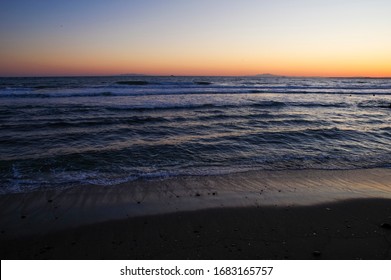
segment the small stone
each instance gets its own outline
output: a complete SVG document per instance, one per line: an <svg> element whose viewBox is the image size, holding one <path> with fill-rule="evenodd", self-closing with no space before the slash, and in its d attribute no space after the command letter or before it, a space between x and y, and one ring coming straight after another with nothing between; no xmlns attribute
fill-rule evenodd
<svg viewBox="0 0 391 280"><path fill-rule="evenodd" d="M195 194L196 197L200 197L201 195L198 193Z"/></svg>
<svg viewBox="0 0 391 280"><path fill-rule="evenodd" d="M25 219L26 217L27 216L23 215L22 214L21 219Z"/></svg>
<svg viewBox="0 0 391 280"><path fill-rule="evenodd" d="M313 254L315 257L319 257L321 254L321 252L317 250L316 249L313 253Z"/></svg>
<svg viewBox="0 0 391 280"><path fill-rule="evenodd" d="M50 199L49 198L48 203L52 203L53 201L54 200Z"/></svg>

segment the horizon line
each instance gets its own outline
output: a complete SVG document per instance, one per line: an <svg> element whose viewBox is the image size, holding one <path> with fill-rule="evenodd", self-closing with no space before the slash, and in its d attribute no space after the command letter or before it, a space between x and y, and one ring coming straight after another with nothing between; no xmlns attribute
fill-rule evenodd
<svg viewBox="0 0 391 280"><path fill-rule="evenodd" d="M250 77L269 78L273 77L288 78L308 78L343 79L391 79L391 76L328 76L306 75L284 75L264 73L265 74L240 75L179 75L171 74L173 75L161 74L127 74L122 73L118 74L96 74L74 75L22 75L18 76L16 75L12 75L0 76L0 78L52 78L91 77Z"/></svg>

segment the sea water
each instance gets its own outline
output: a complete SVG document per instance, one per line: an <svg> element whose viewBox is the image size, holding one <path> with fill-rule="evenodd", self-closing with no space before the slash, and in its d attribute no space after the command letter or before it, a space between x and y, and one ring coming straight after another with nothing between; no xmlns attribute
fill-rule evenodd
<svg viewBox="0 0 391 280"><path fill-rule="evenodd" d="M298 78L266 76L254 77L191 77L112 76L102 77L0 78L0 194L91 184L109 186L139 179L163 178L187 175L225 174L249 170L325 169L391 168L391 79Z"/></svg>

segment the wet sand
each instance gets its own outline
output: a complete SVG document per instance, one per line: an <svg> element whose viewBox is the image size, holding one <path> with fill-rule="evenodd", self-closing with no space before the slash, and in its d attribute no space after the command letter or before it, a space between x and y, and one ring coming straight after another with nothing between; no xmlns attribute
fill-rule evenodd
<svg viewBox="0 0 391 280"><path fill-rule="evenodd" d="M391 259L391 172L387 169L367 170L337 171L286 171L254 172L217 176L193 177L135 182L110 188L95 186L25 194L0 195L1 214L0 221L0 252L2 259Z"/></svg>

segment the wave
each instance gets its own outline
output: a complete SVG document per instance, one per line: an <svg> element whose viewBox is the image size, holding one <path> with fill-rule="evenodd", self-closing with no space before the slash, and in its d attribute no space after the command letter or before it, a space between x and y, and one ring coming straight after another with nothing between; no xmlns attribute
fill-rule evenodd
<svg viewBox="0 0 391 280"><path fill-rule="evenodd" d="M215 104L211 103L197 104L191 104L171 105L171 104L155 106L154 105L148 106L126 106L105 108L108 110L115 110L113 111L122 110L146 111L151 110L183 110L190 109L194 110L213 109L224 109L237 108L248 107L259 108L278 107L282 107L286 106L286 103L277 101L265 101L261 102L244 104Z"/></svg>
<svg viewBox="0 0 391 280"><path fill-rule="evenodd" d="M272 93L287 94L323 94L344 95L391 95L391 91L388 87L386 91L363 90L349 91L342 91L338 88L336 89L330 88L330 90L328 91L316 91L308 89L309 90L301 90L283 89L279 90L274 88L272 89L256 89L248 90L247 93L256 94L268 94Z"/></svg>
<svg viewBox="0 0 391 280"><path fill-rule="evenodd" d="M389 100L368 100L360 102L357 105L357 107L364 108L376 108L374 107L381 108L387 108L391 109L391 101Z"/></svg>
<svg viewBox="0 0 391 280"><path fill-rule="evenodd" d="M252 104L249 105L249 107L279 107L283 107L287 105L286 103L277 101L262 101L264 102L259 102Z"/></svg>
<svg viewBox="0 0 391 280"><path fill-rule="evenodd" d="M291 106L304 107L322 107L339 108L344 108L351 107L351 105L347 103L292 103Z"/></svg>
<svg viewBox="0 0 391 280"><path fill-rule="evenodd" d="M131 116L133 117L119 118L121 119L115 118L111 119L105 118L101 118L94 120L87 120L89 119L78 121L65 121L60 119L58 120L44 120L40 123L35 122L35 123L8 124L4 124L0 125L0 129L5 129L22 130L20 131L35 129L67 128L88 127L98 127L104 125L132 124L143 124L147 123L168 122L169 120L163 117L141 116Z"/></svg>
<svg viewBox="0 0 391 280"><path fill-rule="evenodd" d="M145 85L151 84L150 83L146 81L141 81L141 80L139 81L117 81L116 83L120 85L134 85L138 86Z"/></svg>
<svg viewBox="0 0 391 280"><path fill-rule="evenodd" d="M59 98L78 97L94 97L115 96L133 96L138 94L128 94L130 95L122 94L115 94L109 91L103 91L105 92L89 93L70 93L66 94L52 93L37 93L33 92L27 93L12 93L0 94L0 98Z"/></svg>
<svg viewBox="0 0 391 280"><path fill-rule="evenodd" d="M194 104L184 104L174 105L170 104L164 105L155 105L151 104L150 106L127 106L107 107L106 110L113 111L139 111L162 110L190 110L217 109L219 110L241 108L281 108L290 106L295 107L315 107L346 108L353 105L346 103L309 103L289 102L285 102L269 100L265 101L250 103L242 103L236 104L232 103L212 104L214 103ZM216 113L220 113L222 111L216 111Z"/></svg>
<svg viewBox="0 0 391 280"><path fill-rule="evenodd" d="M345 95L371 95L386 96L391 95L391 93L386 93L378 92L374 93L370 92L366 93L360 92L353 93L349 92L348 93L340 92L316 92L304 91L300 92L294 91L289 92L265 91L257 91L243 92L235 92L229 91L225 92L221 91L193 92L188 91L176 92L171 91L165 92L121 92L107 91L92 93L44 93L40 92L16 93L0 93L0 98L67 98L72 97L76 98L91 97L126 97L149 96L165 96L184 95L188 96L193 95L248 95L249 93L254 94L322 94Z"/></svg>
<svg viewBox="0 0 391 280"><path fill-rule="evenodd" d="M110 105L104 104L103 107L99 105L75 105L71 107L67 106L48 107L44 105L39 105L15 106L1 110L0 111L1 114L9 114L16 110L39 110L39 115L52 114L58 114L84 112L94 112L98 113L102 110L115 112L120 111L132 111L136 112L155 111L164 111L187 110L202 111L206 110L210 113L215 113L226 114L225 110L230 109L273 109L271 108L280 109L287 107L296 107L315 108L319 107L328 108L347 108L355 106L354 102L350 104L345 102L337 103L305 102L286 102L270 100L264 100L266 101L235 103L235 101L231 102L202 103L198 104L194 103L174 104L168 102L164 104L154 104L156 103L137 105ZM361 103L356 106L360 107L372 107L389 108L389 103L382 101L384 102L375 102ZM111 93L101 93L105 96Z"/></svg>
<svg viewBox="0 0 391 280"><path fill-rule="evenodd" d="M285 87L277 88L273 87L257 88L242 86L238 87L234 86L227 86L217 85L209 86L201 85L179 86L170 86L146 84L141 84L143 81L134 81L130 82L125 82L117 86L83 87L68 88L40 85L33 88L19 88L15 89L11 88L4 89L0 89L0 98L61 98L98 97L154 96L173 96L184 95L188 96L195 95L238 95L261 94L302 94L347 95L357 96L362 95L383 96L387 96L391 95L391 87L384 90L373 89L349 90L342 90L339 88L332 88L324 90L316 90L309 88L297 89L289 87ZM128 83L139 83L140 85L132 87L128 86Z"/></svg>

